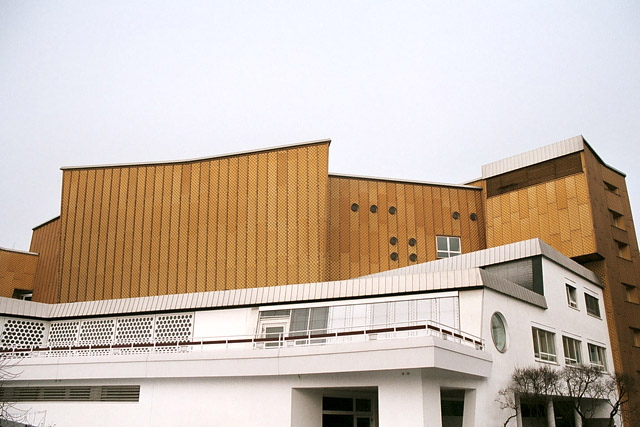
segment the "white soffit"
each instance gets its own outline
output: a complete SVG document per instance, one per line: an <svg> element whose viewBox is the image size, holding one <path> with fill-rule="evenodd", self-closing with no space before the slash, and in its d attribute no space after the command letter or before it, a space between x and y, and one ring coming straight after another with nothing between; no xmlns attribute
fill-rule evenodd
<svg viewBox="0 0 640 427"><path fill-rule="evenodd" d="M486 179L491 177L553 159L584 150L584 140L581 134L572 138L568 139L536 149L487 164L482 166L482 178Z"/></svg>

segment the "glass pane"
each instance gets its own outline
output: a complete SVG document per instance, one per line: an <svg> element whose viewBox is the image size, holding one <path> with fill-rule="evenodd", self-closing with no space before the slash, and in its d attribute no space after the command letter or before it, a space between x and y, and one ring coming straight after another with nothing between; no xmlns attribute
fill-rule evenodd
<svg viewBox="0 0 640 427"><path fill-rule="evenodd" d="M322 331L326 331L329 310L328 307L320 307L311 309L310 318L309 328L319 333L322 333Z"/></svg>
<svg viewBox="0 0 640 427"><path fill-rule="evenodd" d="M370 427L371 425L370 418L368 417L359 417L361 418L357 418L357 422L356 423L357 427Z"/></svg>
<svg viewBox="0 0 640 427"><path fill-rule="evenodd" d="M387 324L387 303L377 303L372 305L373 313L373 317L372 322L374 327L379 326L383 326Z"/></svg>
<svg viewBox="0 0 640 427"><path fill-rule="evenodd" d="M366 325L366 305L361 304L359 305L352 306L352 326L357 327L362 327Z"/></svg>
<svg viewBox="0 0 640 427"><path fill-rule="evenodd" d="M331 397L323 396L323 411L353 411L353 398L349 398Z"/></svg>
<svg viewBox="0 0 640 427"><path fill-rule="evenodd" d="M323 427L353 427L354 421L354 415L324 414L323 415Z"/></svg>
<svg viewBox="0 0 640 427"><path fill-rule="evenodd" d="M432 311L432 299L428 299L424 300L417 300L417 320L433 320Z"/></svg>
<svg viewBox="0 0 640 427"><path fill-rule="evenodd" d="M346 306L337 306L330 309L329 323L329 327L334 328L344 328L346 323Z"/></svg>
<svg viewBox="0 0 640 427"><path fill-rule="evenodd" d="M359 412L371 412L371 400L369 399L356 399L356 411Z"/></svg>
<svg viewBox="0 0 640 427"><path fill-rule="evenodd" d="M452 296L451 298L438 298L439 306L439 322L445 325L456 328L455 310L454 309L455 300Z"/></svg>
<svg viewBox="0 0 640 427"><path fill-rule="evenodd" d="M459 238L455 238L451 237L453 238L449 238L450 251L455 252L460 252L460 240Z"/></svg>
<svg viewBox="0 0 640 427"><path fill-rule="evenodd" d="M443 237L439 236L437 238L437 250L440 251L445 251L445 252L449 250L447 242L448 241L447 237Z"/></svg>
<svg viewBox="0 0 640 427"><path fill-rule="evenodd" d="M308 328L309 308L303 309L294 309L292 312L290 327L290 332L297 331L306 331Z"/></svg>
<svg viewBox="0 0 640 427"><path fill-rule="evenodd" d="M449 256L448 252L442 252L438 251L437 253L437 257L440 258L448 258Z"/></svg>
<svg viewBox="0 0 640 427"><path fill-rule="evenodd" d="M505 326L503 322L501 317L496 313L494 313L491 319L491 326L492 338L497 350L501 352L505 350L506 346L506 333Z"/></svg>
<svg viewBox="0 0 640 427"><path fill-rule="evenodd" d="M402 301L400 302L396 302L394 307L395 311L395 323L402 322L409 322L409 301Z"/></svg>

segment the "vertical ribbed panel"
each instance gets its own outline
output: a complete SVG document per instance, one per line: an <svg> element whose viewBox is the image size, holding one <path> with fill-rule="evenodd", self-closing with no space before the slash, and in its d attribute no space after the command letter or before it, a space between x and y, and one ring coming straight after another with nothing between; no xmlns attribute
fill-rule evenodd
<svg viewBox="0 0 640 427"><path fill-rule="evenodd" d="M242 288L324 280L327 274L328 228L328 141L253 153L180 163L64 170L61 216L54 227L60 227L59 246L61 250L59 260L47 263L49 276L60 266L60 288L50 285L47 294L40 290L43 299L65 302ZM44 231L33 234L45 236Z"/></svg>
<svg viewBox="0 0 640 427"><path fill-rule="evenodd" d="M36 272L38 261L38 255L22 252L7 250L0 248L0 296L3 297L11 298L15 289L30 290L34 290L34 279Z"/></svg>
<svg viewBox="0 0 640 427"><path fill-rule="evenodd" d="M329 280L338 280L370 274L436 259L436 235L452 235L461 237L463 253L485 248L484 228L482 206L482 191L464 188L396 182L356 177L330 176L329 181L330 191L329 262ZM452 219L454 210L460 213L459 219ZM398 260L392 260L390 256L395 251L398 255ZM417 254L416 262L410 261L410 254ZM477 215L476 221L469 220L471 212ZM389 242L392 236L398 240L395 246ZM358 205L357 212L350 209L354 203ZM408 244L411 238L416 240L414 247ZM397 209L392 215L388 209L393 206ZM377 211L371 212L371 205L376 205Z"/></svg>
<svg viewBox="0 0 640 427"><path fill-rule="evenodd" d="M52 303L57 302L58 288L58 274L60 243L60 219L59 217L34 229L33 232L29 251L38 253L38 260L33 283L33 301Z"/></svg>
<svg viewBox="0 0 640 427"><path fill-rule="evenodd" d="M573 257L596 252L593 223L590 212L585 173L579 173L492 197L487 199L487 246L492 247L538 237L569 257Z"/></svg>

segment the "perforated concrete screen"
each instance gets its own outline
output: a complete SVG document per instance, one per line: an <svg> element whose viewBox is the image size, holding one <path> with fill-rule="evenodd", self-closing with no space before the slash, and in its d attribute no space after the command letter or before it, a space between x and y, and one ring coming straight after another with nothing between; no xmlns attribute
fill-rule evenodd
<svg viewBox="0 0 640 427"><path fill-rule="evenodd" d="M3 349L21 348L38 347L42 345L45 332L45 323L40 321L17 319L7 319L4 321L2 334L0 339L0 343Z"/></svg>

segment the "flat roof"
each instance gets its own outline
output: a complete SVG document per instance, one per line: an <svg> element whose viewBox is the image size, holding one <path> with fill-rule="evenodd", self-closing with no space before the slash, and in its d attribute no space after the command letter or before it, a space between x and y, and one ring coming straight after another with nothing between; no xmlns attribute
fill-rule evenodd
<svg viewBox="0 0 640 427"><path fill-rule="evenodd" d="M425 185L429 186L448 187L465 189L476 190L482 190L482 187L462 184L456 184L433 182L426 181L406 180L382 177L375 177L358 175L329 173L329 177L349 179L355 179L377 181L381 181L395 183Z"/></svg>

